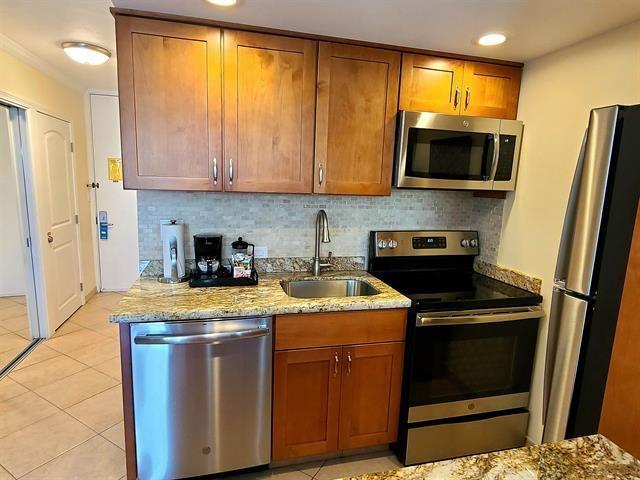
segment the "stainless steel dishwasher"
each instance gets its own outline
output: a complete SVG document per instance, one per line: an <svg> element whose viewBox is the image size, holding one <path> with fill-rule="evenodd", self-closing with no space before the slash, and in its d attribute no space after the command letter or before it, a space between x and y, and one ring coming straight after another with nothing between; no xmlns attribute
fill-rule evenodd
<svg viewBox="0 0 640 480"><path fill-rule="evenodd" d="M142 480L175 479L224 472L268 464L270 460L272 368L272 319L268 317L131 324L131 335L135 433L138 477Z"/></svg>

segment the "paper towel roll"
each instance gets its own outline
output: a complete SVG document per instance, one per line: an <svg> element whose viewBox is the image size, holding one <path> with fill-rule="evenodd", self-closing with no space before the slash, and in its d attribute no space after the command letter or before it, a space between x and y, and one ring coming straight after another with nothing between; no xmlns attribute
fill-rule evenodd
<svg viewBox="0 0 640 480"><path fill-rule="evenodd" d="M170 224L161 224L161 234L163 254L163 274L165 278L170 279L172 275L171 271L172 267L170 246L172 238L176 238L177 256L177 267L178 277L181 278L185 276L184 236L184 224L170 223Z"/></svg>

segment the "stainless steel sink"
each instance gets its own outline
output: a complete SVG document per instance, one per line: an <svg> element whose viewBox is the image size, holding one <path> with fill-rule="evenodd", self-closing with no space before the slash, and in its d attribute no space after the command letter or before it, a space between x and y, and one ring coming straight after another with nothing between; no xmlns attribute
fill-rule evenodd
<svg viewBox="0 0 640 480"><path fill-rule="evenodd" d="M339 297L366 296L376 295L381 292L365 281L354 279L347 279L319 280L311 279L309 280L287 281L282 281L281 285L283 289L288 296L299 298L316 298Z"/></svg>

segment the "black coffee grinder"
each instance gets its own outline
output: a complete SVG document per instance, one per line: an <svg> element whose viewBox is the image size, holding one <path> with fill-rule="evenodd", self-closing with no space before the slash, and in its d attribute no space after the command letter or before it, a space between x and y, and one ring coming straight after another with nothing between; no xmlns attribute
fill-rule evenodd
<svg viewBox="0 0 640 480"><path fill-rule="evenodd" d="M222 235L212 234L197 234L193 236L194 240L195 261L196 265L190 281L190 286L207 286L214 280L223 277L229 276L229 271L222 266Z"/></svg>

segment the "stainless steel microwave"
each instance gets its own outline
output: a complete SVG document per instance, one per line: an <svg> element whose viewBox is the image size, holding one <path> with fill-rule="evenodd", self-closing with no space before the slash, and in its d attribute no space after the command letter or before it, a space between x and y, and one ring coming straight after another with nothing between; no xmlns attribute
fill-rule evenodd
<svg viewBox="0 0 640 480"><path fill-rule="evenodd" d="M515 190L523 128L523 123L519 121L407 111L399 111L398 116L394 178L394 186L401 188L489 190L506 191Z"/></svg>

